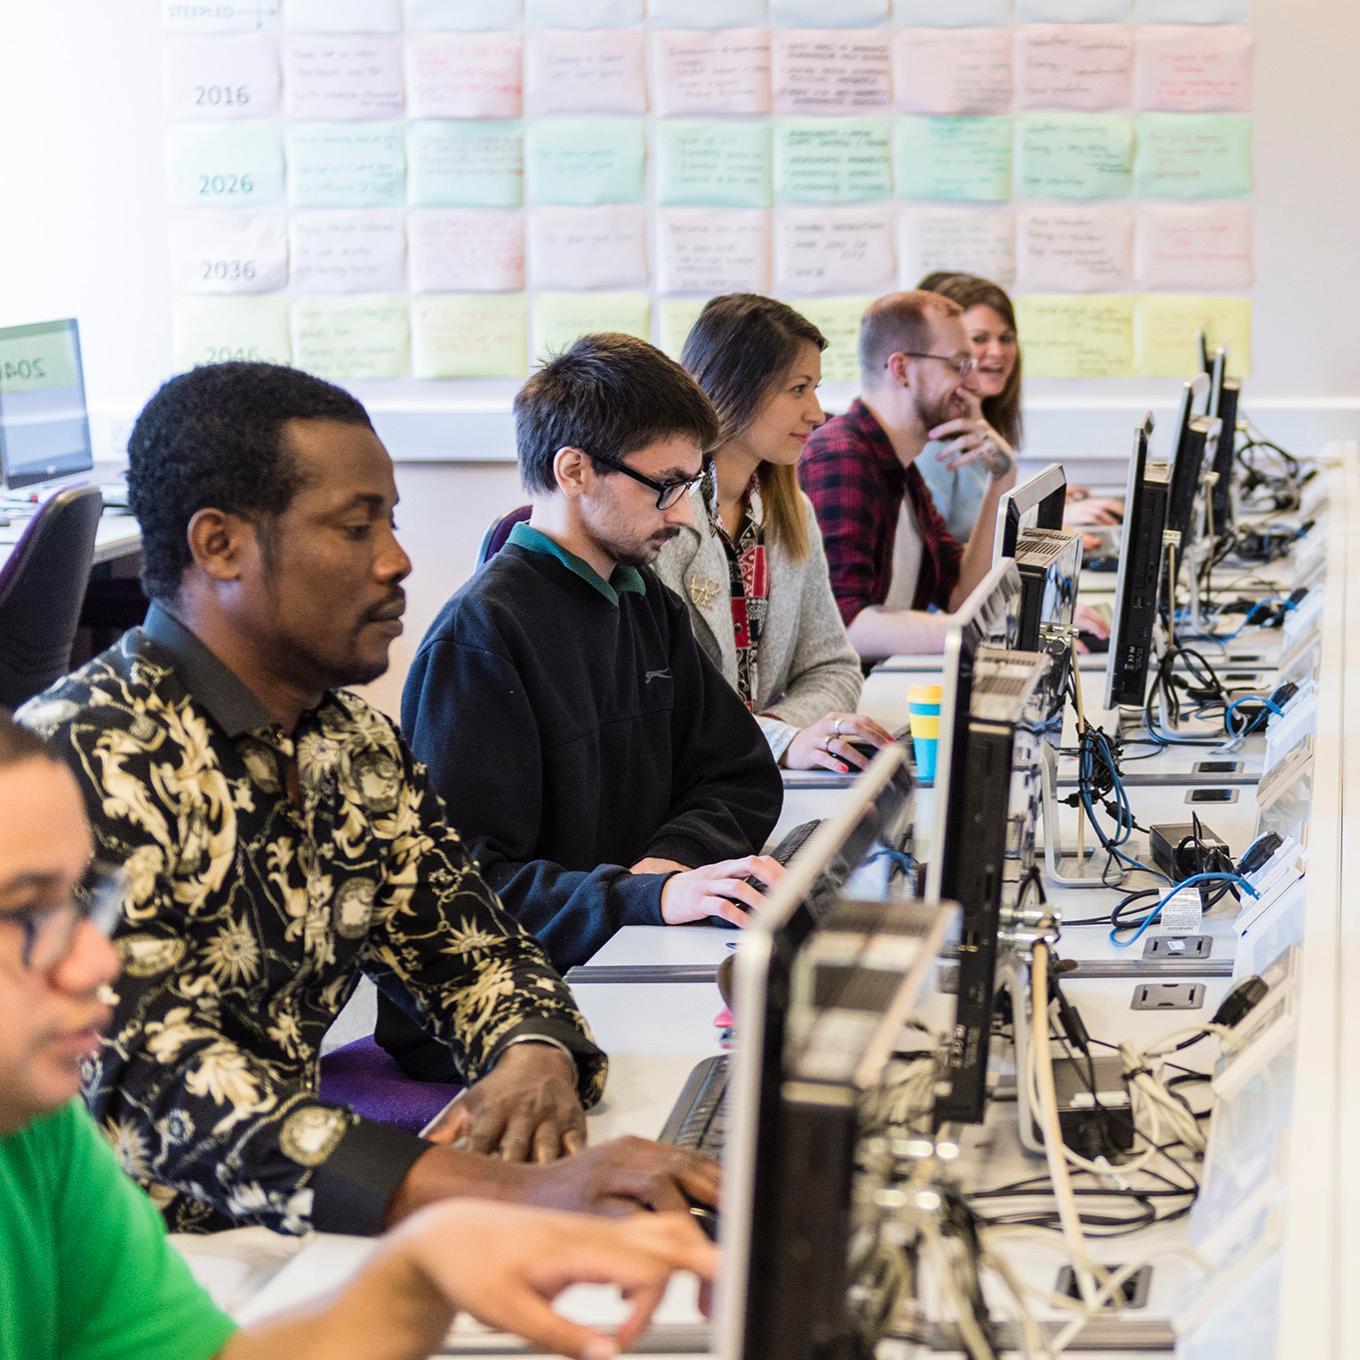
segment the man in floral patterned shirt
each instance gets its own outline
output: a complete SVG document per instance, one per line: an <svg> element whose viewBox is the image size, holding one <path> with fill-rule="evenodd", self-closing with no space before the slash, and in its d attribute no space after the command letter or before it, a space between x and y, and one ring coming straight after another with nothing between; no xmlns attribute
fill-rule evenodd
<svg viewBox="0 0 1360 1360"><path fill-rule="evenodd" d="M338 686L376 679L400 630L409 560L395 539L392 464L360 405L341 390L290 369L240 362L199 369L169 381L144 409L130 438L129 498L143 530L143 582L154 603L144 626L24 708L20 719L47 735L82 785L101 857L125 863L129 879L116 938L124 970L112 1029L86 1074L86 1098L126 1166L179 1230L209 1230L247 1221L284 1231L376 1232L430 1201L461 1194L613 1212L630 1205L677 1208L715 1194L714 1168L680 1151L629 1139L585 1152L581 1101L599 1098L607 1064L540 948L503 910L443 815L442 805L390 720ZM317 1099L320 1039L365 973L444 1042L471 1089L439 1131L438 1145Z"/></svg>

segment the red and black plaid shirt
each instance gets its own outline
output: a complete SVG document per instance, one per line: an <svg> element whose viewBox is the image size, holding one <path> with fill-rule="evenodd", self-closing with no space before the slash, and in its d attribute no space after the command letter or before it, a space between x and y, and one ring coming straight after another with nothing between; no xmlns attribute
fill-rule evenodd
<svg viewBox="0 0 1360 1360"><path fill-rule="evenodd" d="M885 431L863 402L856 398L847 412L821 425L809 439L798 466L799 480L813 504L824 542L832 589L847 627L863 608L883 605L891 584L895 537L904 494L909 497L923 548L913 607L921 611L933 605L945 610L959 578L963 546L950 534L916 466L902 467Z"/></svg>

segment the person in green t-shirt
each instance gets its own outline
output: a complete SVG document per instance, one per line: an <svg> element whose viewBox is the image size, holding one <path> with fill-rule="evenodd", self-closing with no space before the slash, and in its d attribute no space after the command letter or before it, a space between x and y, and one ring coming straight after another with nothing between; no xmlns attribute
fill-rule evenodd
<svg viewBox="0 0 1360 1360"><path fill-rule="evenodd" d="M0 714L0 1355L9 1360L260 1360L267 1357L385 1360L420 1359L437 1349L456 1310L465 1309L493 1327L521 1334L535 1346L590 1360L604 1360L637 1339L674 1270L691 1270L711 1281L715 1251L689 1219L679 1214L642 1214L623 1223L483 1201L450 1201L418 1211L385 1239L366 1269L325 1307L242 1331L215 1306L168 1243L154 1205L126 1176L77 1097L82 1061L98 1062L100 1031L109 1019L119 956L99 927L111 924L122 896L116 875L90 865L92 842L75 779L33 735ZM551 1310L551 1300L570 1283L615 1282L634 1302L630 1318L614 1337L570 1322Z"/></svg>

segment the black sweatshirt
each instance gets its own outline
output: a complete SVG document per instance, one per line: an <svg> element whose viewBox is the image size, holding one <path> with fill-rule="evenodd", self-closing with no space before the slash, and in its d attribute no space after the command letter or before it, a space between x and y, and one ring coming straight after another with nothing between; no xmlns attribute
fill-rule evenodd
<svg viewBox="0 0 1360 1360"><path fill-rule="evenodd" d="M631 875L626 867L644 857L661 857L693 867L759 851L778 820L783 785L759 726L693 638L686 605L650 573L620 568L606 584L589 567L528 526L518 526L509 543L450 599L421 643L403 690L402 727L490 884L563 972L591 957L622 925L661 925L660 897L665 875Z"/></svg>

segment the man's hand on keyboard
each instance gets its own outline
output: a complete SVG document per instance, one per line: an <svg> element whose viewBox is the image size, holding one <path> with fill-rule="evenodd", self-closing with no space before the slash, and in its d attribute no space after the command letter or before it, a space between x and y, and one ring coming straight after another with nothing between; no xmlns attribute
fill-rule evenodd
<svg viewBox="0 0 1360 1360"><path fill-rule="evenodd" d="M674 874L662 887L661 914L666 925L677 925L718 917L741 927L747 923L749 909L758 909L762 904L764 894L756 884L747 880L751 877L769 888L778 883L787 870L770 856L752 855Z"/></svg>
<svg viewBox="0 0 1360 1360"><path fill-rule="evenodd" d="M781 757L781 762L787 769L808 769L823 768L838 773L848 773L853 769L866 769L872 759L857 749L857 744L876 749L893 745L893 735L872 719L861 714L833 712L798 732Z"/></svg>

